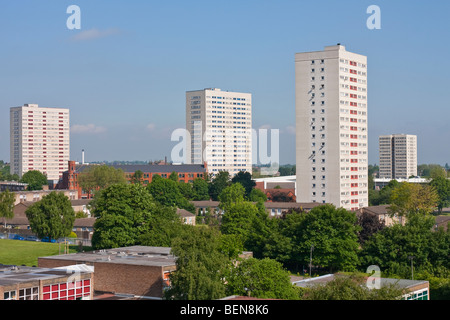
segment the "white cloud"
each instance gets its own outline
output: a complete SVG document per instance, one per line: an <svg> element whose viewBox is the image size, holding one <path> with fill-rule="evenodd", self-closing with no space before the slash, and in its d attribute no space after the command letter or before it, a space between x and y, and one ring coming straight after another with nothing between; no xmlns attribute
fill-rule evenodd
<svg viewBox="0 0 450 320"><path fill-rule="evenodd" d="M99 30L95 28L83 31L82 31L71 37L72 40L77 41L84 41L97 39L106 37L112 35L118 34L119 33L119 29L115 29Z"/></svg>
<svg viewBox="0 0 450 320"><path fill-rule="evenodd" d="M93 124L84 125L80 125L76 124L78 125L73 125L71 128L71 133L73 133L77 134L77 133L81 134L86 133L97 134L106 132L106 128L105 127L97 126Z"/></svg>
<svg viewBox="0 0 450 320"><path fill-rule="evenodd" d="M296 127L291 125L290 125L286 127L286 132L289 134L295 135L296 131Z"/></svg>
<svg viewBox="0 0 450 320"><path fill-rule="evenodd" d="M146 126L146 131L153 131L156 127L157 126L153 123L151 123Z"/></svg>

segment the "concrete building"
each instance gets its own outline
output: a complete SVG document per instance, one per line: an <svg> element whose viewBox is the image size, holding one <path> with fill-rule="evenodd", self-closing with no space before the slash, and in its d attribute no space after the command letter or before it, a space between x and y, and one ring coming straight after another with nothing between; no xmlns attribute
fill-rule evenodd
<svg viewBox="0 0 450 320"><path fill-rule="evenodd" d="M345 47L339 44L334 46L328 46L322 51L299 53L295 54L296 104L296 148L297 202L309 202L330 203L351 210L355 210L368 205L367 91L367 57L362 55L346 51Z"/></svg>
<svg viewBox="0 0 450 320"><path fill-rule="evenodd" d="M86 266L82 265L59 268L41 268L21 266L9 266L0 265L0 300L92 300L93 296L93 270Z"/></svg>
<svg viewBox="0 0 450 320"><path fill-rule="evenodd" d="M412 176L417 176L417 135L401 134L394 134L392 135L383 135L379 137L379 177L389 179L407 179Z"/></svg>
<svg viewBox="0 0 450 320"><path fill-rule="evenodd" d="M221 171L228 171L232 177L240 171L252 172L252 97L250 93L229 92L214 88L186 92L186 129L190 134L190 139L186 139L186 163L200 164L206 161L210 172L214 175Z"/></svg>
<svg viewBox="0 0 450 320"><path fill-rule="evenodd" d="M67 164L70 157L69 114L69 110L61 108L46 108L40 107L36 104L26 104L23 106L10 108L10 170L11 174L18 174L20 178L25 173L31 170L37 170L47 175L50 184L57 183L62 173L67 170Z"/></svg>

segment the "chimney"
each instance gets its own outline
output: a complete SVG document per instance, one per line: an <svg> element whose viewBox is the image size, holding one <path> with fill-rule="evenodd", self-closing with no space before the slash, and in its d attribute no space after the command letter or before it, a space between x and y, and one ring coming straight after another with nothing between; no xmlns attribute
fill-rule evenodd
<svg viewBox="0 0 450 320"><path fill-rule="evenodd" d="M81 164L84 164L85 163L84 158L84 149L82 149L82 157Z"/></svg>

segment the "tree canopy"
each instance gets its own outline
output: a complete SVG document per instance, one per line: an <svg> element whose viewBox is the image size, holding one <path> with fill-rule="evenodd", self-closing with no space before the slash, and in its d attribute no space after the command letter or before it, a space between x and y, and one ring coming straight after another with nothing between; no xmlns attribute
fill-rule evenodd
<svg viewBox="0 0 450 320"><path fill-rule="evenodd" d="M51 239L56 239L67 236L71 233L75 219L75 213L70 202L69 198L62 193L54 191L44 197L39 201L35 203L26 209L25 213L29 221L31 229L40 238L48 237Z"/></svg>
<svg viewBox="0 0 450 320"><path fill-rule="evenodd" d="M105 165L91 166L87 171L80 173L78 179L79 184L83 190L87 191L89 194L94 193L99 190L103 189L115 184L125 184L127 181L125 177L124 173L121 169L117 169L113 167Z"/></svg>
<svg viewBox="0 0 450 320"><path fill-rule="evenodd" d="M0 193L0 217L4 217L5 219L5 227L6 225L6 219L12 219L14 216L14 212L15 194L7 189L5 191L1 192Z"/></svg>
<svg viewBox="0 0 450 320"><path fill-rule="evenodd" d="M32 170L25 173L20 180L20 182L28 184L27 189L28 191L37 190L42 190L44 186L48 184L48 181L46 175L37 170Z"/></svg>

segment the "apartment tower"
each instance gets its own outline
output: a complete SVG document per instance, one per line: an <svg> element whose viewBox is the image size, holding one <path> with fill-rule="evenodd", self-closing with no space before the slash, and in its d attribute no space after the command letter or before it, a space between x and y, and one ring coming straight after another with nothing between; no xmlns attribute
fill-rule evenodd
<svg viewBox="0 0 450 320"><path fill-rule="evenodd" d="M214 175L221 171L228 171L232 177L240 171L246 171L252 174L252 97L250 93L244 93L225 91L214 88L186 92L186 128L190 135L190 139L187 139L187 163L198 164L207 163L208 171Z"/></svg>
<svg viewBox="0 0 450 320"><path fill-rule="evenodd" d="M47 175L49 182L54 183L58 181L63 172L68 170L68 163L70 155L69 120L69 109L57 108L46 108L40 107L36 104L26 104L23 106L10 108L10 152L11 174L18 174L20 178L25 173L31 170L37 170Z"/></svg>
<svg viewBox="0 0 450 320"><path fill-rule="evenodd" d="M392 135L383 135L379 137L379 174L380 178L395 179L406 179L412 176L417 176L417 135L399 134L394 134Z"/></svg>
<svg viewBox="0 0 450 320"><path fill-rule="evenodd" d="M297 202L311 202L328 203L351 210L355 210L368 205L368 182L367 109L367 57L362 55L346 51L345 47L339 44L334 46L328 46L322 51L298 53L295 55L296 101L296 155L297 185Z"/></svg>

